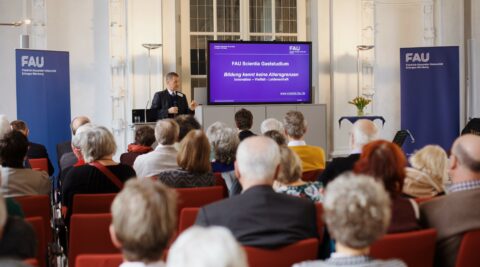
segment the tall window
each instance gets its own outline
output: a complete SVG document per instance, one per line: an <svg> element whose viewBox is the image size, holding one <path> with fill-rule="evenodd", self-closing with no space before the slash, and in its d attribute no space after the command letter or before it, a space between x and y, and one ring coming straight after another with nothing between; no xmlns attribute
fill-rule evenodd
<svg viewBox="0 0 480 267"><path fill-rule="evenodd" d="M197 87L207 87L207 46L208 40L227 40L280 41L294 41L299 40L298 19L298 11L297 2L306 0L190 0L187 5L183 4L181 9L188 8L190 12L183 12L182 22L189 22L188 33L183 33L182 48L182 69L188 72L189 76L184 74L183 88L187 90ZM189 41L189 47L183 45Z"/></svg>

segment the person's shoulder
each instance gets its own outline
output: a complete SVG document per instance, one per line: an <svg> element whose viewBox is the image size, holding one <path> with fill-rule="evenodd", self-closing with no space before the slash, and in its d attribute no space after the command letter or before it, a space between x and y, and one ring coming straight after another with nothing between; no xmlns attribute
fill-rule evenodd
<svg viewBox="0 0 480 267"><path fill-rule="evenodd" d="M393 267L407 267L407 266L403 261L396 259L391 259L387 260L373 260L369 266L376 267L376 266Z"/></svg>

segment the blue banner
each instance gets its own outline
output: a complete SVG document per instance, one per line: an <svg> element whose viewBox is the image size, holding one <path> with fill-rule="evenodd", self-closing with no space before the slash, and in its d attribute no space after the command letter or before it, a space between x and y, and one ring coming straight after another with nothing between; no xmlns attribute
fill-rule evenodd
<svg viewBox="0 0 480 267"><path fill-rule="evenodd" d="M71 117L70 110L69 52L16 49L16 79L17 101L17 118L26 122L30 130L29 139L32 142L39 143L45 145L48 151L49 157L55 166L55 172L58 172L56 149L56 144L69 140L71 137L69 126Z"/></svg>
<svg viewBox="0 0 480 267"><path fill-rule="evenodd" d="M403 148L408 154L428 144L438 144L447 151L451 148L452 143L459 135L459 47L453 47L432 47L404 48L400 49L401 75L401 128L410 130L415 139L415 143L406 142Z"/></svg>

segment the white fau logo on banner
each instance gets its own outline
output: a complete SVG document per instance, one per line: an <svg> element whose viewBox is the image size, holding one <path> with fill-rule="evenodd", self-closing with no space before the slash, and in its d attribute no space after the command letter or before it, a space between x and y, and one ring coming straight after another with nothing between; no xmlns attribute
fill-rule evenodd
<svg viewBox="0 0 480 267"><path fill-rule="evenodd" d="M406 59L405 59L407 63L410 62L422 62L424 63L429 62L430 58L430 53L406 53Z"/></svg>
<svg viewBox="0 0 480 267"><path fill-rule="evenodd" d="M41 57L37 56L22 56L21 59L21 63L22 67L26 67L25 66L29 67L42 68L44 65L44 58L42 55Z"/></svg>

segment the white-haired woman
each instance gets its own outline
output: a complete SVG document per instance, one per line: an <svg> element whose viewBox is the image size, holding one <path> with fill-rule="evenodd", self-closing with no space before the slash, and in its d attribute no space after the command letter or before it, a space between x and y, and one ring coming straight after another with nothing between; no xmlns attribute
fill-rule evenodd
<svg viewBox="0 0 480 267"><path fill-rule="evenodd" d="M391 216L390 198L382 183L374 180L374 178L363 175L353 175L348 173L340 176L331 182L327 187L324 202L325 220L330 234L336 241L336 253L329 259L325 261L316 261L304 262L293 266L296 267L312 267L316 266L331 267L335 266L366 267L406 267L404 263L398 260L376 260L368 256L369 250L371 244L384 235L389 225Z"/></svg>
<svg viewBox="0 0 480 267"><path fill-rule="evenodd" d="M136 176L134 169L130 166L115 162L113 159L117 147L112 133L106 128L102 126L94 126L78 135L79 143L82 155L86 164L82 166L78 166L71 169L66 176L62 187L63 197L63 202L70 212L73 202L74 194L116 193L122 189L124 182L128 179Z"/></svg>
<svg viewBox="0 0 480 267"><path fill-rule="evenodd" d="M409 196L420 198L432 197L444 194L444 184L448 181L447 166L448 159L446 153L439 145L427 145L413 154L409 159L411 166L406 168L406 176L403 187L403 193Z"/></svg>
<svg viewBox="0 0 480 267"><path fill-rule="evenodd" d="M235 239L231 232L226 228L217 226L206 228L198 226L193 226L181 234L170 249L167 262L167 267L189 267L193 266L200 267L248 267L246 255L242 247Z"/></svg>

